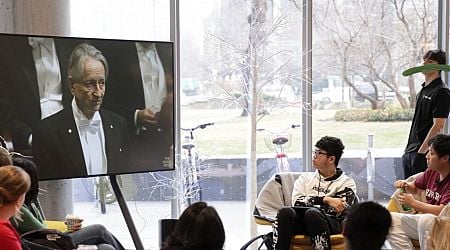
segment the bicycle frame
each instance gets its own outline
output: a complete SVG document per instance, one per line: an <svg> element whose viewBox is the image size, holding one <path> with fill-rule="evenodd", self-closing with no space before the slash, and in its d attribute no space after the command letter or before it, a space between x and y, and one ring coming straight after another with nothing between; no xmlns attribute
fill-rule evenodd
<svg viewBox="0 0 450 250"><path fill-rule="evenodd" d="M205 123L192 128L188 128L186 129L182 128L180 129L189 133L185 136L185 140L182 145L182 149L184 150L185 160L186 164L182 164L181 171L181 180L183 188L183 195L182 200L188 204L186 205L191 205L193 201L201 201L202 199L201 188L199 183L197 166L196 165L197 157L194 151L195 146L194 139L194 131L197 129L203 129L214 124L214 123Z"/></svg>
<svg viewBox="0 0 450 250"><path fill-rule="evenodd" d="M290 140L289 136L285 135L286 131L290 129L294 129L298 127L300 127L300 125L296 125L294 124L289 127L280 133L275 133L269 130L265 129L257 129L257 131L267 131L270 135L270 143L274 145L275 153L276 165L276 169L277 173L280 172L291 172L287 154L284 152L285 146ZM270 148L267 144L268 143L266 140L266 145Z"/></svg>

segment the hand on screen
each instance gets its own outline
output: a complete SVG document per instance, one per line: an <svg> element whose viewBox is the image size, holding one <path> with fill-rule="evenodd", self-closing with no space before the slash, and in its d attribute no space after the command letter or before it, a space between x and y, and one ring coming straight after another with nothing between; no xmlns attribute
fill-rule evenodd
<svg viewBox="0 0 450 250"><path fill-rule="evenodd" d="M148 128L156 124L157 124L159 116L159 112L155 112L147 108L145 109L139 110L137 116L137 120L138 124Z"/></svg>

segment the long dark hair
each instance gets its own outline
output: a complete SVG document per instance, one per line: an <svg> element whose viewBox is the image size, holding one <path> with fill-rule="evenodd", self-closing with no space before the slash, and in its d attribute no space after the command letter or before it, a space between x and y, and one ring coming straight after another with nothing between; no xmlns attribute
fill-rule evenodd
<svg viewBox="0 0 450 250"><path fill-rule="evenodd" d="M225 241L225 231L221 220L217 212L213 207L209 206L204 202L197 202L188 207L182 214L177 222L174 230L168 237L163 246L162 250L171 250L175 249L184 250L218 250L222 249Z"/></svg>
<svg viewBox="0 0 450 250"><path fill-rule="evenodd" d="M29 206L30 205L37 200L39 189L38 179L36 165L31 160L21 157L13 157L13 165L17 166L23 169L30 177L31 184L30 188L26 194L24 204Z"/></svg>

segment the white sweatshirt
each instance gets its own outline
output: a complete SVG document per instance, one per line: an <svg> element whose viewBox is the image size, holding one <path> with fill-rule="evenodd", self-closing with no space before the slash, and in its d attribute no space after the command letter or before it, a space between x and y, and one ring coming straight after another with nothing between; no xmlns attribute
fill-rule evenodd
<svg viewBox="0 0 450 250"><path fill-rule="evenodd" d="M341 169L337 168L337 172L334 176L327 178L322 177L317 170L314 172L302 172L295 182L292 197L292 202L293 206L304 206L308 207L317 206L323 209L328 214L335 215L327 205L323 203L323 197L327 196L332 197L345 197L349 206L357 202L356 195L356 185L353 179L343 173Z"/></svg>

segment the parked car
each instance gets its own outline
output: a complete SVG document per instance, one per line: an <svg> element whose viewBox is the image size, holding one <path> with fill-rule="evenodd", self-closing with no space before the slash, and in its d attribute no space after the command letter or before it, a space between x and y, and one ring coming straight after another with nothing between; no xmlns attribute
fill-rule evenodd
<svg viewBox="0 0 450 250"><path fill-rule="evenodd" d="M180 82L180 86L181 90L186 96L190 96L197 95L199 94L200 86L201 83L199 79L195 78L182 78Z"/></svg>
<svg viewBox="0 0 450 250"><path fill-rule="evenodd" d="M395 92L390 90L385 90L383 95L383 85L380 83L376 83L378 87L378 100L392 101L395 100L396 96ZM357 83L355 86L363 93L373 98L375 98L375 90L373 86L370 83L366 82L360 82L362 83ZM365 99L355 91L353 91L353 100L363 102Z"/></svg>

